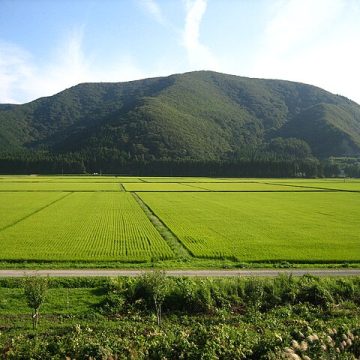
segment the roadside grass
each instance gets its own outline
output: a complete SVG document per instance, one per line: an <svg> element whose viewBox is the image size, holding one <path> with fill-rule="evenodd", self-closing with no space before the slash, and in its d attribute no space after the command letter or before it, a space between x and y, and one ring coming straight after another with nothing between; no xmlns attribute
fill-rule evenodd
<svg viewBox="0 0 360 360"><path fill-rule="evenodd" d="M85 262L77 261L25 261L21 260L7 261L0 261L0 270L11 269L21 269L28 270L35 269L109 269L145 269L186 269L190 270L203 269L291 269L314 269L318 268L329 269L360 268L360 262L342 261L327 262L291 261L244 262L226 259L205 259L192 257L188 258L164 260L155 260L150 262L142 261L144 262L104 261L89 261Z"/></svg>
<svg viewBox="0 0 360 360"><path fill-rule="evenodd" d="M40 319L38 332L58 328L70 327L76 324L86 323L106 320L94 309L103 299L105 295L94 288L68 288L63 287L48 289L44 303L40 309ZM11 334L15 334L24 331L32 332L32 327L31 312L26 303L22 288L8 288L0 287L0 332Z"/></svg>

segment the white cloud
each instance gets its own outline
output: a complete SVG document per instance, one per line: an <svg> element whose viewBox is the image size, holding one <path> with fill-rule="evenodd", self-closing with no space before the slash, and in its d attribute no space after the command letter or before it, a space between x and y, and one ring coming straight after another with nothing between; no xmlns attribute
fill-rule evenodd
<svg viewBox="0 0 360 360"><path fill-rule="evenodd" d="M214 55L210 50L210 49L200 42L200 27L202 19L207 7L207 0L186 0L185 3L186 12L185 25L182 37L182 43L186 50L189 64L192 67L203 69L211 69L216 70L219 66L218 62Z"/></svg>
<svg viewBox="0 0 360 360"><path fill-rule="evenodd" d="M268 26L265 34L267 42L268 51L279 54L285 54L311 41L314 36L331 22L341 9L343 4L342 0L288 0L286 1L282 0L277 2L274 8L275 14Z"/></svg>
<svg viewBox="0 0 360 360"><path fill-rule="evenodd" d="M140 5L158 22L161 24L165 24L166 23L165 18L159 5L155 0L137 0Z"/></svg>
<svg viewBox="0 0 360 360"><path fill-rule="evenodd" d="M217 59L208 47L201 43L200 38L200 26L207 7L207 0L182 0L185 10L185 23L183 29L179 29L166 18L159 4L156 0L136 0L139 5L159 23L165 27L169 31L181 37L181 45L186 51L186 65L181 61L182 65L178 63L178 71L184 71L198 69L210 69L215 70L219 68L219 65ZM164 67L173 69L175 67L167 65ZM164 73L162 70L160 73Z"/></svg>
<svg viewBox="0 0 360 360"><path fill-rule="evenodd" d="M199 38L200 32L200 26L202 18L206 10L207 4L206 0L201 0L189 1L189 0L185 2L186 10L186 14L184 34L184 44L187 49L192 50L196 49L200 44Z"/></svg>
<svg viewBox="0 0 360 360"><path fill-rule="evenodd" d="M322 87L332 92L347 96L360 103L359 87L360 79L360 73L357 69L360 62L360 50L358 45L360 36L360 25L358 21L360 14L360 5L357 1L341 0L288 0L286 1L278 1L273 8L273 14L263 35L263 39L251 70L250 76L278 78L309 83Z"/></svg>
<svg viewBox="0 0 360 360"><path fill-rule="evenodd" d="M33 70L30 64L31 58L30 54L18 47L12 44L0 42L0 103L9 103L16 102L16 98L14 88L18 88L21 90L23 79L30 78Z"/></svg>
<svg viewBox="0 0 360 360"><path fill-rule="evenodd" d="M89 72L89 66L85 59L82 49L83 30L79 29L70 33L54 54L50 62L41 66L35 64L35 60L28 52L13 44L0 44L0 102L20 102L32 100L38 97L53 94L78 83L86 80Z"/></svg>
<svg viewBox="0 0 360 360"><path fill-rule="evenodd" d="M14 44L4 43L0 43L0 103L21 103L33 100L40 97L52 95L76 84L83 82L125 81L142 78L148 75L144 73L136 67L134 59L129 56L124 56L114 59L104 66L97 66L93 60L91 54L85 54L83 47L83 41L84 33L83 28L78 28L68 34L62 43L54 49L54 53L48 62L44 65L36 64L36 60L27 52Z"/></svg>
<svg viewBox="0 0 360 360"><path fill-rule="evenodd" d="M55 50L52 58L46 66L42 67L36 67L32 75L31 84L24 82L29 92L36 94L36 97L55 93L81 82L87 81L90 73L90 65L86 58L82 48L84 32L82 28L72 30L65 39Z"/></svg>

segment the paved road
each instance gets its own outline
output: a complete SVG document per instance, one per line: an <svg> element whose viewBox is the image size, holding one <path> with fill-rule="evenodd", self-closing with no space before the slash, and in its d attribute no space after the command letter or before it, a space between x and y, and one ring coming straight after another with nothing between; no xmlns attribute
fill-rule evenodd
<svg viewBox="0 0 360 360"><path fill-rule="evenodd" d="M167 270L165 271L168 276L210 277L234 277L239 276L246 277L250 276L255 277L275 277L281 274L291 274L295 276L300 276L307 274L324 277L329 276L360 276L360 269L256 269L252 270L247 270ZM97 269L68 269L66 270L0 270L0 278L7 277L19 277L36 275L39 276L62 277L107 277L128 276L132 277L141 275L146 271L152 271L150 270L119 270Z"/></svg>

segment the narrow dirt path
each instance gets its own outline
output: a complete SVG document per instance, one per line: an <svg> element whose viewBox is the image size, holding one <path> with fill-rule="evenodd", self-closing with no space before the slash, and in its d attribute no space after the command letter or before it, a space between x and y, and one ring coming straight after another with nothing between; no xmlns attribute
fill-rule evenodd
<svg viewBox="0 0 360 360"><path fill-rule="evenodd" d="M256 270L165 270L166 275L171 276L202 277L275 277L281 274L291 274L294 276L301 276L307 274L321 277L352 276L360 276L360 269L275 269L260 269ZM122 276L135 277L152 270L119 270L97 269L78 269L74 270L70 269L64 270L12 270L0 270L0 278L9 277L39 276L62 277L113 277Z"/></svg>

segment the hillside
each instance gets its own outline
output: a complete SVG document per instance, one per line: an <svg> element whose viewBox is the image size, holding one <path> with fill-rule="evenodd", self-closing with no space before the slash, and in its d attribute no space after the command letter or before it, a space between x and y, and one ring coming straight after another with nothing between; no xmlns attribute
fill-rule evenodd
<svg viewBox="0 0 360 360"><path fill-rule="evenodd" d="M249 156L252 151L268 151L273 141L279 138L303 140L307 143L298 141L303 147L309 145L312 155L323 158L331 156L348 156L360 154L360 106L350 100L313 86L288 81L253 79L205 71L201 71L123 83L86 83L75 86L51 97L42 98L23 105L0 105L0 151L9 153L27 150L48 151L55 154L78 153L86 157L106 154L117 159L192 159L215 160Z"/></svg>

